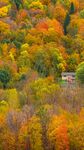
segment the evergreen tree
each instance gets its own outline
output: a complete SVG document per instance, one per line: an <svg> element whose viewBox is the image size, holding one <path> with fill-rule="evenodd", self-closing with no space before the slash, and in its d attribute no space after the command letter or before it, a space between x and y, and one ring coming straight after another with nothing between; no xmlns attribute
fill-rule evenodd
<svg viewBox="0 0 84 150"><path fill-rule="evenodd" d="M69 13L67 13L64 23L64 33L66 36L67 32L67 26L69 25L70 21L70 17Z"/></svg>
<svg viewBox="0 0 84 150"><path fill-rule="evenodd" d="M22 7L22 0L10 0L11 3L16 5L17 10L21 9L20 8L21 5Z"/></svg>
<svg viewBox="0 0 84 150"><path fill-rule="evenodd" d="M75 8L73 3L72 1L70 8L70 12L68 13L73 14L75 12Z"/></svg>
<svg viewBox="0 0 84 150"><path fill-rule="evenodd" d="M0 80L3 84L3 88L6 88L7 83L9 82L11 78L11 74L9 70L7 68L4 68L0 69Z"/></svg>
<svg viewBox="0 0 84 150"><path fill-rule="evenodd" d="M55 5L57 1L58 0L51 0L51 2Z"/></svg>

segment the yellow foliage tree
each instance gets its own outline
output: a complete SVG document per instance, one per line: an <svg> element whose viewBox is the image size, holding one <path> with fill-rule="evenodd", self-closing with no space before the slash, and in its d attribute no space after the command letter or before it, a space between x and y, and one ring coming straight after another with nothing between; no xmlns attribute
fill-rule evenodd
<svg viewBox="0 0 84 150"><path fill-rule="evenodd" d="M34 150L43 150L42 139L42 129L41 125L40 120L38 117L34 116L30 119L29 123L28 132L29 140L30 138L31 148L29 149Z"/></svg>
<svg viewBox="0 0 84 150"><path fill-rule="evenodd" d="M8 14L9 8L10 10L10 5L2 7L0 9L0 19L2 17L6 17Z"/></svg>

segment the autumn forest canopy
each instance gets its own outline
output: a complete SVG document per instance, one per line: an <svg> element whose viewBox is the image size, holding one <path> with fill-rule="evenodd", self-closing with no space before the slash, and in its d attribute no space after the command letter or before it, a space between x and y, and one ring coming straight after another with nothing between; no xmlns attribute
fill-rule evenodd
<svg viewBox="0 0 84 150"><path fill-rule="evenodd" d="M0 150L84 150L84 0L0 0ZM67 84L63 85L62 76L61 76L63 72L72 72L76 74L75 81L75 85Z"/></svg>

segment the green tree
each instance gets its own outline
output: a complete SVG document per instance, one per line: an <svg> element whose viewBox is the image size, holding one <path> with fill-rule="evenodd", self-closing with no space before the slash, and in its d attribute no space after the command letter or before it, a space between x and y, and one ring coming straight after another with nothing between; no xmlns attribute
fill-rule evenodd
<svg viewBox="0 0 84 150"><path fill-rule="evenodd" d="M40 76L44 77L48 76L49 72L49 71L46 64L46 53L45 53L41 51L37 53L35 57L34 68L36 71L37 69L37 73L38 72Z"/></svg>
<svg viewBox="0 0 84 150"><path fill-rule="evenodd" d="M81 19L82 17L84 20L84 9L82 10L81 10L79 14Z"/></svg>
<svg viewBox="0 0 84 150"><path fill-rule="evenodd" d="M72 1L70 8L70 12L68 13L73 14L75 11L74 3Z"/></svg>
<svg viewBox="0 0 84 150"><path fill-rule="evenodd" d="M76 72L76 76L77 80L79 80L81 84L84 84L84 61L81 63L80 63L78 67Z"/></svg>
<svg viewBox="0 0 84 150"><path fill-rule="evenodd" d="M21 5L22 7L22 0L10 0L12 4L15 4L17 9L18 11Z"/></svg>
<svg viewBox="0 0 84 150"><path fill-rule="evenodd" d="M66 36L67 32L67 26L69 25L70 21L70 16L68 12L65 18L64 25L64 33Z"/></svg>
<svg viewBox="0 0 84 150"><path fill-rule="evenodd" d="M3 88L6 88L7 84L11 79L11 74L9 69L5 68L1 68L0 71L0 80L3 84Z"/></svg>
<svg viewBox="0 0 84 150"><path fill-rule="evenodd" d="M50 54L50 60L51 64L49 68L50 68L49 72L50 70L50 74L54 75L55 80L58 76L59 78L63 70L64 72L65 69L65 62L62 56L62 54L61 54L59 49L55 48L50 48L49 52Z"/></svg>
<svg viewBox="0 0 84 150"><path fill-rule="evenodd" d="M56 4L57 0L51 0L54 5Z"/></svg>

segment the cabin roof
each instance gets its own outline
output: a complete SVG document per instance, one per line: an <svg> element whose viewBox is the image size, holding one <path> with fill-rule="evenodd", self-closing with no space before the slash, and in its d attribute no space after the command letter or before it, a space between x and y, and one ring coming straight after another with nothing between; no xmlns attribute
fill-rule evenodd
<svg viewBox="0 0 84 150"><path fill-rule="evenodd" d="M62 72L62 76L67 75L65 76L70 76L75 75L75 72Z"/></svg>

